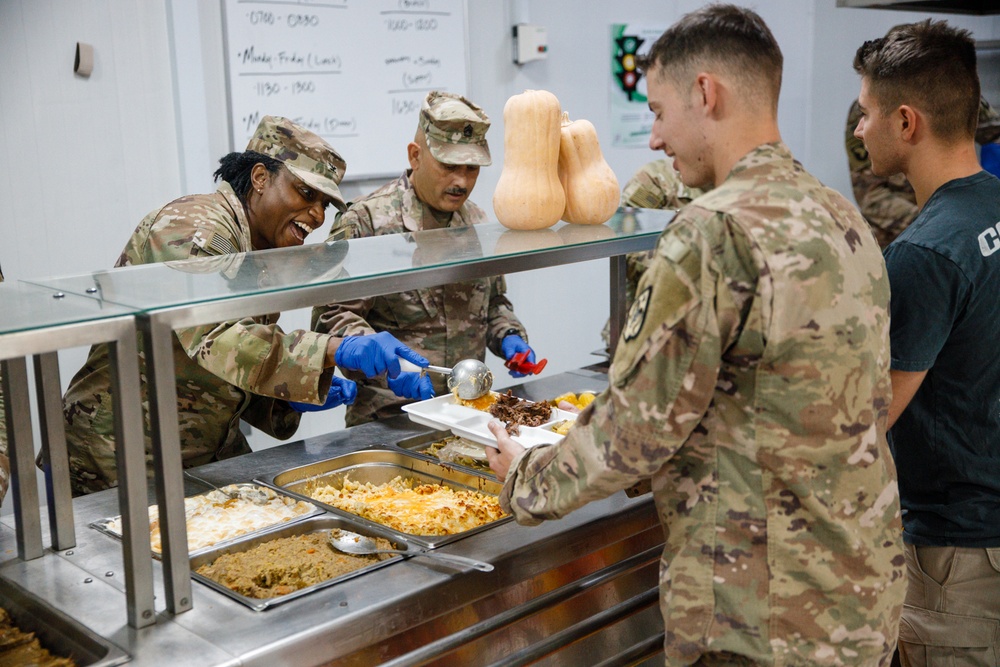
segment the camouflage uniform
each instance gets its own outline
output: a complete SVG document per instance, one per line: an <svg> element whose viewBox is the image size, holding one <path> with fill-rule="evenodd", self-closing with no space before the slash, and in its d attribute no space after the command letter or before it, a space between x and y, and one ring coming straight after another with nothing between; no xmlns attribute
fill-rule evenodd
<svg viewBox="0 0 1000 667"><path fill-rule="evenodd" d="M6 432L5 405L2 387L2 381L0 381L0 506L8 489L9 484L10 470ZM3 283L3 275L0 271L0 283Z"/></svg>
<svg viewBox="0 0 1000 667"><path fill-rule="evenodd" d="M624 186L621 197L621 205L627 207L657 209L679 209L703 193L700 188L690 188L682 183L679 173L673 168L671 159L662 159L649 162L640 168ZM648 267L653 255L653 251L629 253L626 258L626 307L630 306L634 299L639 279ZM610 343L610 323L606 323L601 333L602 339L607 347Z"/></svg>
<svg viewBox="0 0 1000 667"><path fill-rule="evenodd" d="M1000 112L992 108L988 101L981 96L977 130L975 136L975 141L980 144L984 144L996 142L1000 139Z"/></svg>
<svg viewBox="0 0 1000 667"><path fill-rule="evenodd" d="M905 586L898 491L885 433L889 401L888 278L877 246L853 205L806 173L781 143L762 145L739 160L724 183L686 206L658 240L653 261L644 275L610 369L608 390L580 414L577 424L560 445L531 448L513 460L500 500L523 525L558 518L585 504L649 477L667 539L660 572L667 664L688 666L704 654L735 654L762 665L888 665L895 643Z"/></svg>
<svg viewBox="0 0 1000 667"><path fill-rule="evenodd" d="M358 335L387 330L403 343L429 360L430 364L451 367L465 358L483 359L485 348L501 357L500 344L505 333L515 332L527 341L527 335L506 296L505 279L501 276L333 304L313 311L313 329L338 336ZM409 180L409 170L399 178L351 205L334 223L330 238L358 238L412 232L441 226L431 209L419 200ZM347 409L346 424L350 426L397 414L408 400L397 396L388 388L384 377L368 379L357 373L344 372L358 383L358 397ZM467 227L486 220L484 211L469 200L450 217L449 228ZM431 374L436 394L447 393L444 378ZM468 242L479 243L473 229L469 230Z"/></svg>
<svg viewBox="0 0 1000 667"><path fill-rule="evenodd" d="M657 209L680 209L703 193L703 189L687 187L682 181L679 174L673 167L670 159L651 161L640 168L626 184L622 192L621 206ZM652 259L653 251L642 253L633 253L628 256L627 303L631 304L634 299L637 283Z"/></svg>
<svg viewBox="0 0 1000 667"><path fill-rule="evenodd" d="M701 189L688 187L682 182L679 174L673 167L669 158L649 162L638 170L625 185L622 191L621 205L638 208L661 209L679 209L703 193Z"/></svg>
<svg viewBox="0 0 1000 667"><path fill-rule="evenodd" d="M871 161L862 141L853 135L861 116L859 104L855 99L849 111L845 132L845 141L854 196L862 213L868 222L880 246L885 249L911 222L919 212L912 187L901 172L887 178L877 176L872 172ZM980 107L979 124L976 135L977 143L990 143L1000 138L1000 116L983 97Z"/></svg>
<svg viewBox="0 0 1000 667"><path fill-rule="evenodd" d="M323 369L329 336L303 331L284 333L277 325L277 314L177 330L173 343L182 454L185 468L251 451L239 427L240 418L281 440L291 436L299 424L299 414L289 407L287 400L317 403L328 393L332 373ZM118 260L117 267L200 257L218 256L251 250L250 228L242 203L227 182L223 182L214 194L185 196L144 217ZM104 489L116 484L114 436L107 345L94 345L83 368L75 375L63 400L73 488L76 495ZM149 428L147 420L147 463L151 465ZM145 381L141 396L147 406ZM145 363L140 359L142 376L145 380Z"/></svg>

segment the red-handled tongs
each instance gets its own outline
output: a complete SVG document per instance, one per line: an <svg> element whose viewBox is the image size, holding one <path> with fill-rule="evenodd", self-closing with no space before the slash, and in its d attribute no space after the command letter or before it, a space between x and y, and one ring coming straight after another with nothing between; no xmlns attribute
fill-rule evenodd
<svg viewBox="0 0 1000 667"><path fill-rule="evenodd" d="M524 374L538 374L543 370L547 363L547 358L534 363L526 361L531 351L525 350L514 355L508 360L504 364L506 368Z"/></svg>

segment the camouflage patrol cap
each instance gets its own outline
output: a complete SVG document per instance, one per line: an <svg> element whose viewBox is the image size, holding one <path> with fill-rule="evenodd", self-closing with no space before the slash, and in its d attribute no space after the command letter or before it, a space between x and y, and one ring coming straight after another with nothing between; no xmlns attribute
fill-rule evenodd
<svg viewBox="0 0 1000 667"><path fill-rule="evenodd" d="M425 134L430 152L435 159L444 164L487 166L491 164L491 157L485 136L490 126L490 120L482 109L462 96L442 91L431 91L425 99L420 112L419 127Z"/></svg>
<svg viewBox="0 0 1000 667"><path fill-rule="evenodd" d="M346 204L338 186L345 174L346 164L342 157L321 137L283 117L265 116L260 122L246 149L263 154L283 162L289 171L308 185L330 196L338 210L346 210Z"/></svg>

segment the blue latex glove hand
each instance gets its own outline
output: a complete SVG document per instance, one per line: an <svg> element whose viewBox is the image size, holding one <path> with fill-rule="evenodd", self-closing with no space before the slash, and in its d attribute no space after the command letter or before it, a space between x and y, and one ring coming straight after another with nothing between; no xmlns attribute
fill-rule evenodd
<svg viewBox="0 0 1000 667"><path fill-rule="evenodd" d="M289 401L289 405L297 412L301 413L327 410L342 405L352 405L357 395L357 386L355 382L334 376L325 403L321 405Z"/></svg>
<svg viewBox="0 0 1000 667"><path fill-rule="evenodd" d="M397 396L410 399L425 400L435 397L433 385L429 377L420 373L410 372L402 372L395 378L387 378L387 382L389 387Z"/></svg>
<svg viewBox="0 0 1000 667"><path fill-rule="evenodd" d="M515 355L525 351L529 352L526 362L535 363L535 353L525 341L518 335L512 334L503 338L501 345L501 350L504 356L505 360L509 361ZM513 370L509 370L509 374L514 378L526 377L526 374Z"/></svg>
<svg viewBox="0 0 1000 667"><path fill-rule="evenodd" d="M381 332L370 335L360 336L349 336L343 339L335 354L334 362L343 369L362 371L369 379L387 372L390 378L396 378L400 372L398 357L404 358L420 367L426 367L429 361L413 351L388 332Z"/></svg>

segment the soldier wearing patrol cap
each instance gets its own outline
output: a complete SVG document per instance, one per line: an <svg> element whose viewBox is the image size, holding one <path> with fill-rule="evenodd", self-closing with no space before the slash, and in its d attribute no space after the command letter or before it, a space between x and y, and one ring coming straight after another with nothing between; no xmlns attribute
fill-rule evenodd
<svg viewBox="0 0 1000 667"><path fill-rule="evenodd" d="M485 136L490 126L490 120L481 108L463 97L451 93L432 91L423 102L419 118L419 127L426 138L426 142L432 156L443 164L455 165L488 166L492 163L488 145Z"/></svg>
<svg viewBox="0 0 1000 667"><path fill-rule="evenodd" d="M354 203L334 222L330 239L356 238L450 227L467 227L486 220L485 212L469 200L481 167L492 164L486 136L491 121L481 108L460 95L434 90L427 95L420 111L415 138L406 146L410 169L393 181ZM339 336L387 331L428 358L432 364L451 367L464 358L483 359L486 349L507 359L522 351L529 351L528 361L535 361L524 329L505 295L506 287L502 276L330 305L313 310L313 329ZM430 398L446 389L443 379L415 373L402 373L396 379L367 379L348 373L359 382L358 400L346 411L349 426L400 413L401 406L410 400ZM462 239L475 241L473 233Z"/></svg>
<svg viewBox="0 0 1000 667"><path fill-rule="evenodd" d="M352 359L350 367L369 375L399 373L398 355L424 366L428 362L387 335L341 339L308 331L282 332L274 314L177 330L173 343L183 465L189 467L251 451L239 427L240 418L277 438L286 439L296 431L301 413L351 402L356 394L355 382L333 376L333 366L346 354ZM185 196L153 211L143 219L124 248L116 267L205 257L210 269L216 267L220 256L256 250L301 245L308 233L323 224L327 206L346 207L339 188L346 166L339 154L317 135L282 117L264 116L245 150L223 156L214 178L222 180L215 193ZM116 485L114 429L111 407L108 347L103 344L94 346L83 368L75 375L63 400L73 491L76 496ZM151 463L150 444L147 437L147 462Z"/></svg>

